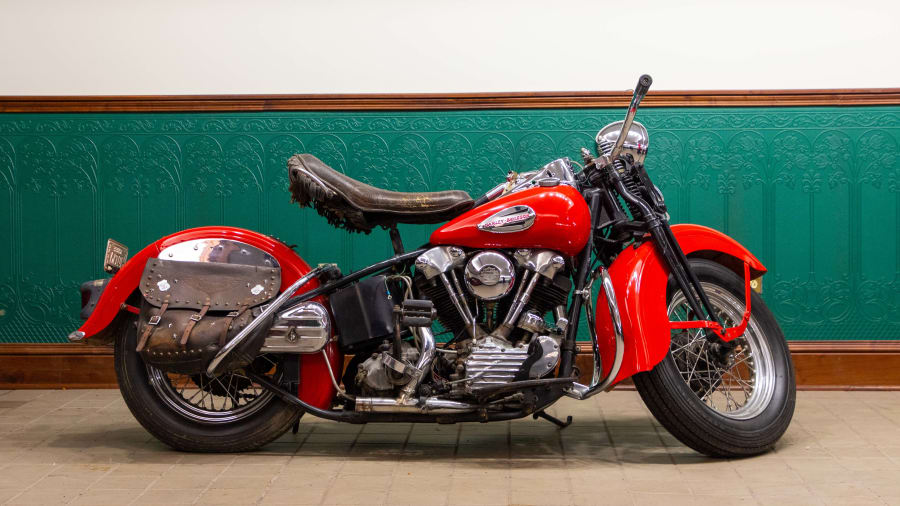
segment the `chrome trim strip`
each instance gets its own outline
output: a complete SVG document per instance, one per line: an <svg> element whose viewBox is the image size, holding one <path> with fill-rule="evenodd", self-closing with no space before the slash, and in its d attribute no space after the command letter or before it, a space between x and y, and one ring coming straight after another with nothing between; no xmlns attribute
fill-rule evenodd
<svg viewBox="0 0 900 506"><path fill-rule="evenodd" d="M237 264L279 268L279 263L272 255L261 249L240 241L216 237L194 239L173 244L160 251L158 257L165 260L205 262Z"/></svg>

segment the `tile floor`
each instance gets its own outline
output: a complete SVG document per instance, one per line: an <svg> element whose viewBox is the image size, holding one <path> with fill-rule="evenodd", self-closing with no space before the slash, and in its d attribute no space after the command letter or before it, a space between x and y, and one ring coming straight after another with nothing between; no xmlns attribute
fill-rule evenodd
<svg viewBox="0 0 900 506"><path fill-rule="evenodd" d="M564 400L555 408L555 415L574 415L575 423L561 432L545 421L522 420L509 423L445 425L377 424L353 426L304 418L299 435L287 434L259 452L235 455L178 454L157 442L135 422L116 390L21 391L0 391L0 504L142 505L147 504L414 504L418 505L471 504L900 504L900 392L800 392L794 422L774 452L755 458L731 461L705 458L682 446L654 422L635 392L621 391L598 395L586 402Z"/></svg>

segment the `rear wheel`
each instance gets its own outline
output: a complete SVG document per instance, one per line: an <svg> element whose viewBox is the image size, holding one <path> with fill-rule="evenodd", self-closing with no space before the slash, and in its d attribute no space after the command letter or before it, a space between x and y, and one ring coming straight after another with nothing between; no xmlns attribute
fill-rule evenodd
<svg viewBox="0 0 900 506"><path fill-rule="evenodd" d="M256 449L274 440L290 428L300 416L299 412L253 382L240 370L209 378L204 374L190 375L167 373L145 363L136 350L136 330L134 325L126 325L127 330L121 333L115 342L115 367L120 390L130 410L141 425L161 441L178 450L200 452L236 452ZM270 375L276 382L281 374L281 367L277 358L262 355L250 366L257 373Z"/></svg>
<svg viewBox="0 0 900 506"><path fill-rule="evenodd" d="M704 333L700 329L673 330L669 354L653 370L635 375L634 380L642 399L659 422L681 442L702 453L713 456L732 457L755 455L771 449L787 428L793 415L796 393L792 361L783 335L774 317L757 294L751 293L751 317L745 333L734 341L737 346L724 358L717 357ZM691 267L697 275L716 314L727 327L740 323L744 308L744 282L735 273L719 264L704 260L691 260ZM668 311L671 321L697 319L687 305L683 292L670 280L668 292Z"/></svg>

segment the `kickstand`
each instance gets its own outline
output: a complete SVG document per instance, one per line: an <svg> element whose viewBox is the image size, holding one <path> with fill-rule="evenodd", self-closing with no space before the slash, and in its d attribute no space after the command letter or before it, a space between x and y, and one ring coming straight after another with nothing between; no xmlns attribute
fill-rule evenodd
<svg viewBox="0 0 900 506"><path fill-rule="evenodd" d="M298 420L294 422L294 423L292 427L292 434L295 435L298 433L299 429L299 424L300 422L298 417Z"/></svg>
<svg viewBox="0 0 900 506"><path fill-rule="evenodd" d="M566 419L567 420L563 421L553 416L548 414L544 411L540 411L533 414L533 419L541 418L550 422L556 425L561 429L568 427L573 422L573 417L568 415Z"/></svg>

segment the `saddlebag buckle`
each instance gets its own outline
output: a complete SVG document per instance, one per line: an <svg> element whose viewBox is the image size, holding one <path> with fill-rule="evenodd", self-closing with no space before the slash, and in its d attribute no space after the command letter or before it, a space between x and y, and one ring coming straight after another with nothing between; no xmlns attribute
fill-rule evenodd
<svg viewBox="0 0 900 506"><path fill-rule="evenodd" d="M154 315L150 317L148 321L148 325L150 325L155 326L159 324L161 320L161 316L159 315Z"/></svg>
<svg viewBox="0 0 900 506"><path fill-rule="evenodd" d="M194 313L196 314L192 314L189 318L191 321L198 322L202 319L202 315L200 314Z"/></svg>

